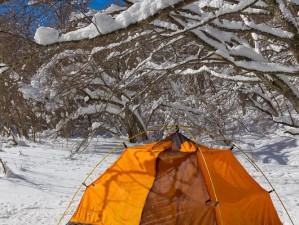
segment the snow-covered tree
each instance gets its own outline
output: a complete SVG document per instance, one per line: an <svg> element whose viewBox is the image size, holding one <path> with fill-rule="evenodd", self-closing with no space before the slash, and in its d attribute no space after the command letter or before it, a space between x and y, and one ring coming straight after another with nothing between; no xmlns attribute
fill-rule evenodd
<svg viewBox="0 0 299 225"><path fill-rule="evenodd" d="M136 1L131 0L124 6L113 5L106 9L98 12L74 7L67 20L50 27L41 26L37 29L34 38L37 44L37 61L35 69L26 72L31 78L22 82L21 92L26 100L30 100L32 105L43 105L43 119L49 123L51 127L68 135L83 129L88 134L95 132L99 129L107 129L114 133L126 133L132 136L150 126L158 124L184 123L207 128L218 133L235 132L239 129L249 130L248 126L266 118L277 124L283 124L289 133L297 133L299 128L298 51L298 1L270 0L261 1L253 0L228 1L222 0L205 1L191 0L152 0ZM69 5L68 1L61 1L61 7ZM24 63L27 67L32 61Z"/></svg>

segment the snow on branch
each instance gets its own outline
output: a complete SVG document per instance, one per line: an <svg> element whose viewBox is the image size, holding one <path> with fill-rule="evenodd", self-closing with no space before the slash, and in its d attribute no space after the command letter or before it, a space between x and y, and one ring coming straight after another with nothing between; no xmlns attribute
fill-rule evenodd
<svg viewBox="0 0 299 225"><path fill-rule="evenodd" d="M292 23L293 25L293 26L297 27L297 32L298 30L298 23L296 19L295 17L294 19L294 16L290 11L283 0L276 0L276 1L279 6L279 8L283 15L285 19Z"/></svg>
<svg viewBox="0 0 299 225"><path fill-rule="evenodd" d="M160 20L154 20L152 24L157 27L166 29L174 31L178 30L178 26L172 23L166 21Z"/></svg>
<svg viewBox="0 0 299 225"><path fill-rule="evenodd" d="M299 91L297 87L291 83L290 82L287 76L280 74L276 76L280 79L280 80L284 82L284 84L288 87L288 91L289 91L295 95L298 100L299 98Z"/></svg>
<svg viewBox="0 0 299 225"><path fill-rule="evenodd" d="M167 43L166 44L164 43L160 44L158 48L152 51L152 53L145 59L139 63L136 67L131 70L126 72L123 79L124 81L128 80L134 75L136 75L137 71L138 71L146 65L148 67L146 67L147 69L160 70L165 70L165 65L159 65L152 62L151 62L153 55L161 50L166 47L175 43L183 38L183 36L180 36L176 38L171 40ZM130 81L131 84L136 79L140 79L141 75L139 76L137 76L131 80ZM124 87L125 86L121 87L124 88ZM142 74L144 74L143 72Z"/></svg>
<svg viewBox="0 0 299 225"><path fill-rule="evenodd" d="M198 29L192 32L197 35L197 37L216 49L215 53L219 55L225 59L229 61L238 67L241 68L252 71L258 71L270 73L278 73L293 74L298 73L298 68L292 66L288 66L276 63L268 62L261 58L263 56L258 54L253 50L244 46L239 46L231 48L230 50L225 47L225 45L213 39L210 38L202 31ZM253 61L241 60L235 60L234 55L241 56L245 56Z"/></svg>
<svg viewBox="0 0 299 225"><path fill-rule="evenodd" d="M267 62L247 61L237 61L235 60L231 57L227 57L227 59L228 59L237 66L241 68L250 70L251 71L259 71L267 73L277 73L294 74L298 73L298 69L295 67L291 66L287 66L276 63ZM224 57L226 54L225 52L217 51L217 53L218 53Z"/></svg>
<svg viewBox="0 0 299 225"><path fill-rule="evenodd" d="M238 75L236 76L232 76L217 72L213 70L212 70L206 66L202 66L201 68L196 70L192 69L180 70L182 71L178 70L176 72L177 74L186 75L198 74L204 72L204 71L207 72L213 76L219 78L226 80L238 82L259 82L260 80L259 78L255 77L251 77Z"/></svg>
<svg viewBox="0 0 299 225"><path fill-rule="evenodd" d="M297 120L294 120L293 118L285 116L282 116L278 117L274 117L272 118L274 122L275 121L277 123L283 124L291 127L298 128L299 126L299 122L298 118Z"/></svg>
<svg viewBox="0 0 299 225"><path fill-rule="evenodd" d="M127 39L117 43L113 43L106 46L100 47L94 47L91 52L91 55L93 55L100 52L104 50L116 48L114 47L118 47L124 44L129 43L132 41L133 41L139 38L147 35L151 33L151 31L142 31L144 32L134 34L133 36L129 36Z"/></svg>
<svg viewBox="0 0 299 225"><path fill-rule="evenodd" d="M0 63L0 74L1 74L7 70L10 68L5 64L3 63Z"/></svg>
<svg viewBox="0 0 299 225"><path fill-rule="evenodd" d="M256 32L257 31L259 31L265 34L270 34L274 36L276 36L282 38L287 38L289 39L293 37L294 35L293 33L283 30L284 29L268 26L269 25L262 23L264 24L257 24L251 21L245 16L241 15L242 19L243 19L244 23L247 27L252 29Z"/></svg>
<svg viewBox="0 0 299 225"><path fill-rule="evenodd" d="M63 34L60 36L58 35L58 31L52 28L45 27L41 27L36 31L35 36L35 41L39 44L43 45L47 45L59 42L71 41L75 41L85 39L90 39L102 34L107 34L120 29L125 28L132 24L140 22L156 14L161 10L166 8L171 7L183 0L143 0L145 1L136 2L130 7L126 10L121 12L114 18L110 15L100 12L96 13L92 19L92 23L85 27L80 29Z"/></svg>
<svg viewBox="0 0 299 225"><path fill-rule="evenodd" d="M169 34L164 34L164 36L174 36L188 32L204 26L205 25L219 17L226 15L235 13L243 10L249 7L258 1L256 0L243 0L237 4L233 4L233 5L230 4L220 8L215 13L211 12L209 13L198 22L196 23L190 24L184 23L186 24L182 24L182 21L177 20L177 22L181 23L185 28ZM202 10L200 9L195 10L191 7L190 6L189 10L193 11L193 10L197 13L202 13Z"/></svg>
<svg viewBox="0 0 299 225"><path fill-rule="evenodd" d="M292 33L287 31L280 28L270 26L266 24L262 23L258 24L252 21L249 21L249 19L243 15L239 15L243 18L243 22L239 21L234 21L224 20L220 21L216 18L212 23L212 25L224 30L227 30L232 32L245 31L253 31L257 33L260 33L264 35L270 35L279 38L289 39L293 37L295 35Z"/></svg>

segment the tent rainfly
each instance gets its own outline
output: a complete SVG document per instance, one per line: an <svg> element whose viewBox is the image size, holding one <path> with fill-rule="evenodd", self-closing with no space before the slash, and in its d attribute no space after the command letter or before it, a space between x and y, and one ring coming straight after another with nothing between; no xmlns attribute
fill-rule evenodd
<svg viewBox="0 0 299 225"><path fill-rule="evenodd" d="M175 225L277 225L282 224L271 200L269 192L263 189L245 170L233 155L231 150L213 149L197 144L178 132L159 142L127 148L113 165L93 183L87 186L86 190L76 211L69 221L68 225Z"/></svg>

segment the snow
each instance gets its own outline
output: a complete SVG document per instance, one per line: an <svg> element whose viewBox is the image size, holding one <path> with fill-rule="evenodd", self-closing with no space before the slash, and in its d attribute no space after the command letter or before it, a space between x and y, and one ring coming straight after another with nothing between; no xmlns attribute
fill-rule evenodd
<svg viewBox="0 0 299 225"><path fill-rule="evenodd" d="M72 12L69 18L69 20L70 22L78 20L86 17L90 17L94 16L97 11L93 10L89 10L89 11L85 13L79 12Z"/></svg>
<svg viewBox="0 0 299 225"><path fill-rule="evenodd" d="M216 53L237 66L247 70L263 72L280 73L286 73L290 74L298 72L298 68L294 66L287 66L272 62L268 62L261 54L258 48L258 41L255 41L255 48L252 48L248 43L244 43L244 39L238 37L232 33L221 31L217 26L224 28L247 30L253 29L264 33L273 35L277 37L288 39L292 38L294 34L286 31L280 28L275 28L265 24L257 24L246 17L242 16L244 22L223 20L219 21L218 17L245 9L249 6L255 4L256 0L246 0L240 1L236 4L230 4L221 0L215 0L211 1L202 1L185 6L185 8L193 11L197 13L196 18L199 22L184 22L178 18L174 18L186 28L179 30L177 26L171 23L160 20L156 20L152 22L157 27L169 29L175 31L169 34L163 34L167 37L171 37L190 30L197 35L197 37L216 49ZM147 0L141 1L131 1L134 3L128 8L118 7L114 5L107 9L96 13L92 19L92 23L85 27L63 34L59 37L59 32L54 29L46 27L41 27L37 29L35 36L35 41L40 44L45 45L60 42L87 39L93 38L102 34L107 34L117 30L122 29L146 19L163 9L181 2L180 0ZM119 43L113 43L106 47L95 47L92 51L92 55L104 49L111 48L125 43L137 37L129 37L128 39ZM285 6L279 0L281 9L287 19L292 20L290 12L286 11ZM220 8L214 12L204 12L199 8L206 6ZM236 61L235 56L243 56L253 61ZM114 12L114 10L124 10L115 15L109 15L109 12ZM216 28L206 25L210 20L217 27ZM179 13L187 18L192 17L189 14L181 12ZM238 41L238 45L231 47L227 47L227 43L234 44ZM132 72L128 72L125 78L130 78L135 69ZM258 2L258 5L266 6L262 2ZM142 61L139 66L143 66L146 61ZM112 53L111 57L119 54ZM151 60L150 56L147 60ZM206 33L210 34L207 37Z"/></svg>
<svg viewBox="0 0 299 225"><path fill-rule="evenodd" d="M124 27L126 27L131 24L141 21L155 14L160 10L175 4L181 1L182 0L145 0L142 2L136 3L134 4L129 8L125 11L119 14L115 19L117 21Z"/></svg>
<svg viewBox="0 0 299 225"><path fill-rule="evenodd" d="M207 21L218 16L224 15L225 14L239 11L248 7L256 2L256 0L244 0L240 1L235 4L226 3L221 0L212 0L214 1L209 1L209 6L214 7L219 7L219 10L215 12L217 13L215 15L212 13L210 13L208 17L201 22L203 22ZM203 3L200 3L200 4L197 6L202 7L206 5L199 5ZM205 1L202 2L204 3Z"/></svg>
<svg viewBox="0 0 299 225"><path fill-rule="evenodd" d="M37 29L35 34L34 39L36 42L37 43L43 45L47 45L55 43L58 41L59 33L58 31L54 29L49 27L44 27L42 26Z"/></svg>
<svg viewBox="0 0 299 225"><path fill-rule="evenodd" d="M0 63L0 74L7 70L8 69L10 68L5 64L3 63Z"/></svg>
<svg viewBox="0 0 299 225"><path fill-rule="evenodd" d="M5 176L0 165L0 224L4 225L33 224L56 224L67 207L74 193L81 184L87 175L107 152L123 141L122 139L118 139L97 137L93 139L85 152L74 158L69 158L70 151L77 145L80 140L74 139L63 140L59 139L52 141L48 140L41 143L29 143L25 145L17 147L12 147L7 143L3 143L2 149L5 151L0 152L0 158L6 163L9 173ZM248 153L264 172L270 180L286 206L295 224L299 221L299 217L298 213L299 207L299 140L294 138L281 136L272 134L273 135L261 137L253 135L249 136L236 137L234 141L239 145ZM260 172L256 171L254 167L243 157L242 153L236 149L232 150L241 163L254 178L267 190L271 189ZM96 170L86 182L88 184L98 177L112 163L117 159L123 148L122 146L117 152L110 155ZM284 225L289 225L291 224L287 216L274 193L272 191L271 196L275 206ZM65 225L77 206L84 191L83 187L67 212L61 223ZM94 124L95 127L99 124Z"/></svg>
<svg viewBox="0 0 299 225"><path fill-rule="evenodd" d="M281 12L282 12L284 19L288 20L289 22L293 23L294 27L297 27L298 27L298 26L297 22L293 15L290 11L290 9L286 6L284 1L280 0L276 0L276 1L279 6ZM297 30L298 32L298 28L297 28Z"/></svg>
<svg viewBox="0 0 299 225"><path fill-rule="evenodd" d="M91 52L91 55L93 55L102 51L105 50L114 48L126 43L128 43L132 41L148 34L150 34L150 32L146 31L143 32L134 34L133 36L129 36L127 39L122 41L118 43L113 43L108 45L104 47L94 47Z"/></svg>
<svg viewBox="0 0 299 225"><path fill-rule="evenodd" d="M283 30L283 29L271 27L266 24L257 24L248 20L246 17L241 15L242 18L244 22L247 27L251 28L267 33L274 35L278 37L285 38L291 38L295 35L293 33Z"/></svg>
<svg viewBox="0 0 299 225"><path fill-rule="evenodd" d="M27 4L28 5L30 6L38 3L38 0L29 0Z"/></svg>
<svg viewBox="0 0 299 225"><path fill-rule="evenodd" d="M127 9L118 14L115 18L109 15L104 12L99 12L95 14L92 20L92 23L85 27L63 34L59 38L59 32L53 28L45 27L39 27L36 32L34 38L37 43L43 45L47 45L59 42L72 41L77 40L88 39L93 38L101 34L105 34L110 33L116 30L124 28L128 26L139 22L147 18L156 14L162 9L166 8L181 2L181 0L145 0L143 1L137 2Z"/></svg>
<svg viewBox="0 0 299 225"><path fill-rule="evenodd" d="M0 214L0 225L35 224L56 224L61 215L69 202L76 189L82 182L86 175L104 153L98 152L103 146L105 150L113 148L118 140L99 140L99 144L95 141L89 149L91 151L84 155L80 156L80 159L76 160L68 158L69 153L66 149L70 150L75 143L70 140L61 142L58 140L45 144L31 144L27 147L19 147L11 148L5 144L4 151L0 153L0 158L5 161L11 172L7 176L3 176L0 165L0 203L1 207ZM105 165L107 166L115 160L118 155L112 155ZM78 198L73 206L78 203ZM103 173L103 168L99 170Z"/></svg>
<svg viewBox="0 0 299 225"><path fill-rule="evenodd" d="M97 26L97 27L102 34L103 32L103 34L111 32L112 30L116 30L121 28L121 26L117 23L115 21L112 16L106 14L100 13L98 13L94 16L93 21Z"/></svg>
<svg viewBox="0 0 299 225"><path fill-rule="evenodd" d="M23 85L23 86L19 88L19 91L24 95L22 96L26 99L30 99L39 100L43 99L43 92L41 92L41 90L37 88L33 87L29 85Z"/></svg>
<svg viewBox="0 0 299 225"><path fill-rule="evenodd" d="M223 4L223 0L201 0L203 1L199 1L198 4L200 7L207 7L205 6L216 7L214 8L218 7L221 7Z"/></svg>
<svg viewBox="0 0 299 225"><path fill-rule="evenodd" d="M293 94L295 94L298 99L299 99L299 91L296 86L295 86L291 83L290 82L288 78L286 78L288 77L282 74L276 76L281 79L287 86L288 87L291 89Z"/></svg>
<svg viewBox="0 0 299 225"><path fill-rule="evenodd" d="M153 24L158 27L164 28L172 30L174 30L174 31L178 29L178 26L174 24L170 23L166 21L160 20L157 20L153 21Z"/></svg>
<svg viewBox="0 0 299 225"><path fill-rule="evenodd" d="M108 14L109 14L124 10L127 8L125 7L123 7L113 4L111 5L105 10L103 11Z"/></svg>
<svg viewBox="0 0 299 225"><path fill-rule="evenodd" d="M202 66L202 67L196 70L192 69L186 69L181 71L177 71L174 73L184 75L197 74L201 73L205 71L212 75L212 76L220 78L226 80L236 81L239 82L239 81L246 82L257 82L261 79L255 77L243 76L239 75L233 76L225 75L227 74L217 72L212 70L206 66Z"/></svg>
<svg viewBox="0 0 299 225"><path fill-rule="evenodd" d="M102 126L102 123L98 122L94 122L92 125L92 130L95 130Z"/></svg>

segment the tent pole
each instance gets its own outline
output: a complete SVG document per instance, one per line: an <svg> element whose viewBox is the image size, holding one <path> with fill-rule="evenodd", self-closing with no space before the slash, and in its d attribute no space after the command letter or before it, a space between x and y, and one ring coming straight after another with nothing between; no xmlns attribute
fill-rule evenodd
<svg viewBox="0 0 299 225"><path fill-rule="evenodd" d="M57 223L57 225L60 225L67 212L74 201L75 197L76 197L83 186L87 186L85 185L84 185L88 179L94 172L99 165L110 155L123 145L125 145L125 142L129 142L130 140L135 138L143 134L148 132L157 130L161 129L166 128L170 129L172 131L175 127L176 129L176 125L168 126L162 125L164 126L159 126L147 129L129 138L123 142L117 145L106 154L103 157L94 167L88 174L84 180L78 188L72 198L67 207L60 218Z"/></svg>
<svg viewBox="0 0 299 225"><path fill-rule="evenodd" d="M231 142L238 150L242 152L242 153L247 159L248 160L254 165L254 167L258 169L261 173L272 189L271 192L273 191L276 195L279 201L287 214L288 217L292 224L295 225L287 209L282 200L276 191L274 187L267 176L265 174L261 169L248 155L245 151L240 148L242 147L237 146L235 143L231 141Z"/></svg>
<svg viewBox="0 0 299 225"><path fill-rule="evenodd" d="M180 127L181 128L189 133L194 142L197 143L195 138L193 134L191 133L189 129L200 129L198 128L200 127L190 126L173 125L167 126L164 125L162 126L153 127L151 128L143 131L129 138L124 142L115 146L116 147L112 149L105 155L103 157L95 166L87 176L81 184L73 196L70 202L62 215L57 224L58 225L60 225L62 220L65 216L68 209L69 209L75 198L87 180L93 173L100 164L110 155L126 142L128 142L132 139L137 137L145 133L161 129L166 128L170 130L168 133L169 134L172 130L176 129L178 132ZM202 130L206 133L215 135L219 137L221 137L225 140L230 142L235 147L244 154L247 159L263 176L269 184L279 200L292 224L293 225L295 225L290 215L280 197L278 194L270 181L264 173L256 163L238 146L232 141L228 138L224 137L224 136L214 132L208 130L204 128L200 128ZM212 179L209 169L203 154L199 148L199 151L202 157L210 179L215 197L216 202L218 202L218 200L214 185ZM221 218L222 224L223 225L222 214L221 215L220 203L218 206L219 213Z"/></svg>
<svg viewBox="0 0 299 225"><path fill-rule="evenodd" d="M194 136L191 132L190 130L186 129L186 128L181 126L181 128L188 132L191 137L193 140L197 145L197 147L200 153L206 168L212 187L215 198L216 203L215 206L216 208L218 205L218 209L221 221L221 224L224 225L223 218L222 219L222 214L219 201L217 196L215 187L213 181L210 171L208 167L208 165L204 156L198 145L198 144Z"/></svg>
<svg viewBox="0 0 299 225"><path fill-rule="evenodd" d="M229 143L230 143L245 155L245 157L253 166L257 171L261 172L262 175L266 180L270 186L277 197L279 201L284 209L288 217L292 224L293 225L295 225L287 209L282 200L278 194L270 181L263 171L260 168L245 152L244 150L243 150L230 139L224 136L214 132L208 130L204 128L200 128L202 130L206 133L208 134L212 134L214 135L222 138ZM192 129L200 129L198 128L200 127L190 126L179 126L183 129L187 130L188 132L192 137L195 140L194 136L192 134L187 128Z"/></svg>

